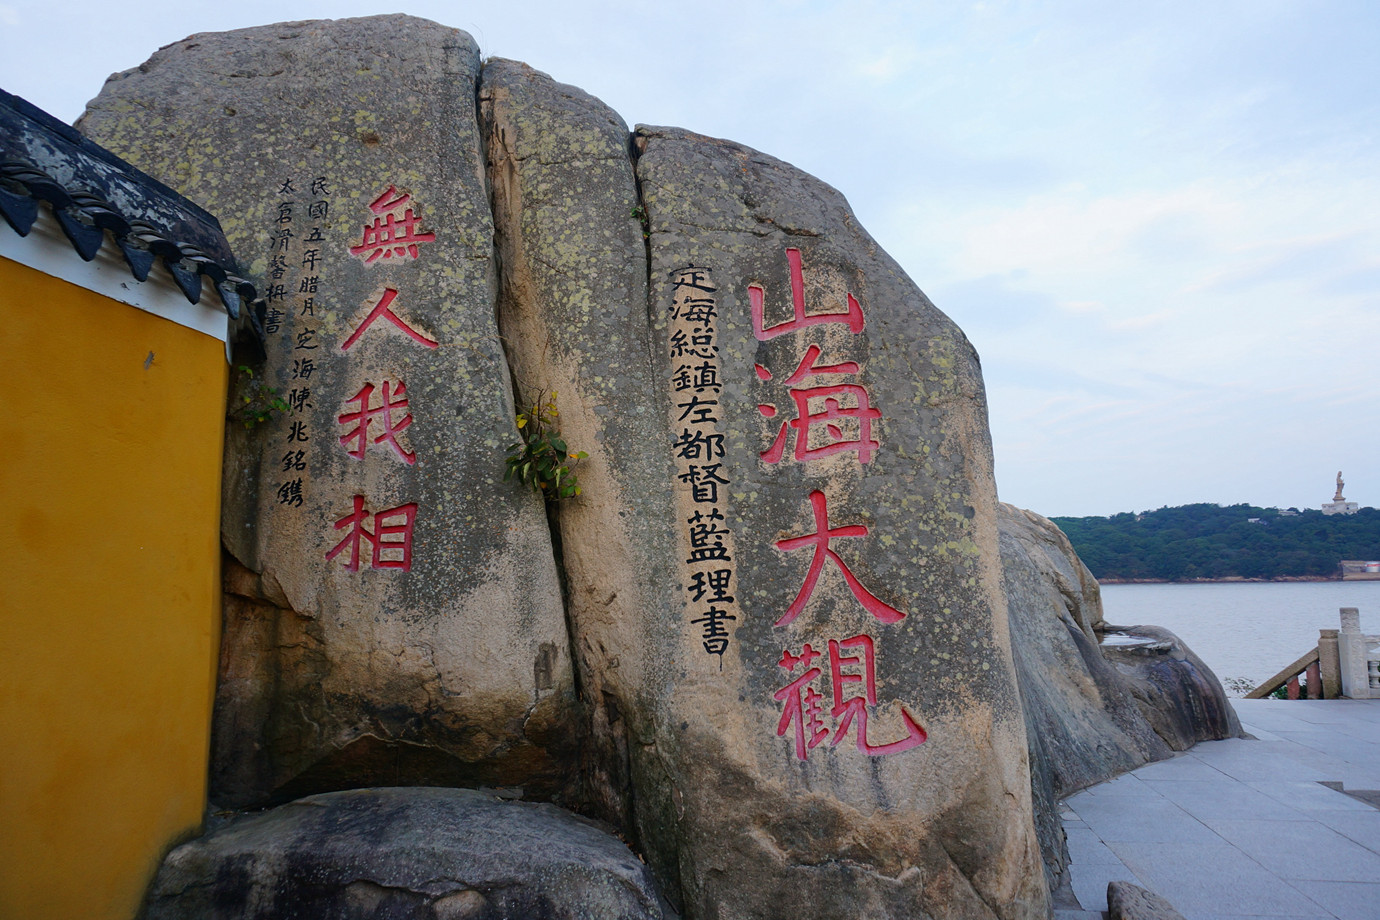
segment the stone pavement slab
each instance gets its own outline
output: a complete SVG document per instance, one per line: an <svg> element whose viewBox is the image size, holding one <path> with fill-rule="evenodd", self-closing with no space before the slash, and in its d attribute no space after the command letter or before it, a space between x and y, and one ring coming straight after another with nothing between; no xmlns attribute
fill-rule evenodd
<svg viewBox="0 0 1380 920"><path fill-rule="evenodd" d="M1296 887L1315 902L1330 911L1341 920L1373 920L1380 915L1380 882L1370 883L1348 883L1309 881L1294 882Z"/></svg>
<svg viewBox="0 0 1380 920"><path fill-rule="evenodd" d="M1380 882L1380 855L1317 822L1309 821L1304 823L1246 819L1224 820L1205 818L1205 823L1226 840L1277 876L1284 879L1363 882Z"/></svg>
<svg viewBox="0 0 1380 920"><path fill-rule="evenodd" d="M1221 842L1211 829L1164 796L1125 798L1099 798L1075 796L1068 800L1080 818L1106 843L1132 841L1188 844L1192 843L1211 844Z"/></svg>
<svg viewBox="0 0 1380 920"><path fill-rule="evenodd" d="M1209 780L1196 780L1180 782L1153 781L1145 784L1200 821L1208 817L1235 818L1246 812L1264 819L1307 821L1309 816L1284 803L1288 801L1274 798L1245 783L1227 783Z"/></svg>
<svg viewBox="0 0 1380 920"><path fill-rule="evenodd" d="M1345 790L1380 790L1380 701L1318 701L1234 700L1233 704L1250 738L1201 743L1192 750L1068 797L1061 807L1071 858L1071 888L1085 912L1105 911L1107 882L1119 879L1141 885L1169 900L1188 920L1380 920L1380 808L1321 783L1344 783Z"/></svg>
<svg viewBox="0 0 1380 920"><path fill-rule="evenodd" d="M1372 810L1369 814L1363 814L1348 812L1338 812L1316 813L1316 820L1373 851L1380 852L1380 810Z"/></svg>
<svg viewBox="0 0 1380 920"><path fill-rule="evenodd" d="M1221 841L1210 845L1189 845L1173 843L1118 843L1110 846L1142 882L1138 882L1166 898L1189 920L1205 914L1284 915L1317 916L1315 903L1230 844Z"/></svg>
<svg viewBox="0 0 1380 920"><path fill-rule="evenodd" d="M1258 792L1287 806L1293 811L1302 813L1314 820L1318 820L1317 811L1338 811L1380 815L1375 809L1364 802L1315 782L1279 781L1248 781L1245 785ZM1256 816L1266 818L1265 813Z"/></svg>

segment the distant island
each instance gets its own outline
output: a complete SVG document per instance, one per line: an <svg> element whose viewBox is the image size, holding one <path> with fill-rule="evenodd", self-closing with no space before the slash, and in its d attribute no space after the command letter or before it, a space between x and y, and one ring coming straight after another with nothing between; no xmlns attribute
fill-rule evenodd
<svg viewBox="0 0 1380 920"><path fill-rule="evenodd" d="M1326 514L1317 510L1265 508L1242 504L1227 506L1201 503L1137 513L1121 513L1106 517L1051 517L1069 538L1080 557L1099 581L1287 580L1323 580L1339 578L1341 560L1380 560L1380 511L1367 507L1348 514Z"/></svg>

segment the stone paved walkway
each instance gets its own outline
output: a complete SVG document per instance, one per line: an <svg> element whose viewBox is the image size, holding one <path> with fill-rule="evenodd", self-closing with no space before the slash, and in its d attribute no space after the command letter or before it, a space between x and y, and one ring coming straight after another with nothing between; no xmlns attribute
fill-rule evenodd
<svg viewBox="0 0 1380 920"><path fill-rule="evenodd" d="M1192 750L1073 795L1062 806L1071 860L1072 887L1084 911L1055 911L1060 920L1100 917L1106 909L1106 883L1117 878L1131 881L1166 897L1187 920L1380 920L1380 808L1323 784L1341 783L1346 790L1380 790L1380 701L1232 701L1246 731L1256 738L1199 743Z"/></svg>

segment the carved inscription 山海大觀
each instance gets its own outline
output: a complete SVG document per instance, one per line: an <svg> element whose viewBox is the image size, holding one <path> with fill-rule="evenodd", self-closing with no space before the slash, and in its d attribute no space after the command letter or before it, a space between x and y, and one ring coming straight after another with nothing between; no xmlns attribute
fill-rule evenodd
<svg viewBox="0 0 1380 920"><path fill-rule="evenodd" d="M791 735L795 757L806 761L810 750L827 741L835 747L853 730L857 749L870 757L906 752L927 740L925 730L903 704L898 706L900 726L874 731L868 720L879 704L876 668L880 630L904 619L906 614L879 598L855 576L833 546L835 540L868 538L869 528L862 524L832 524L827 491L818 487L807 494L815 531L774 541L774 547L785 554L810 549L810 560L797 593L773 624L791 636L775 665L785 671L789 681L772 695L782 705L776 735ZM872 427L882 417L861 381L863 366L846 355L826 355L819 342L810 341L790 374L780 381L787 394L765 397L756 409L773 423L783 415L780 404L795 414L775 425L771 443L758 455L764 464L811 463L837 455L854 454L857 464L867 465L881 446ZM851 292L846 292L842 311L807 313L802 255L797 248L786 249L791 291L792 318L768 326L766 289L758 283L747 286L755 338L762 342L822 325L845 325L854 338L864 332L865 320L861 304ZM838 570L854 600L876 620L878 635L824 636L822 641L797 643L806 629L797 620L808 606L827 563ZM754 369L760 385L777 387L774 370L756 363ZM878 740L884 731L891 741Z"/></svg>

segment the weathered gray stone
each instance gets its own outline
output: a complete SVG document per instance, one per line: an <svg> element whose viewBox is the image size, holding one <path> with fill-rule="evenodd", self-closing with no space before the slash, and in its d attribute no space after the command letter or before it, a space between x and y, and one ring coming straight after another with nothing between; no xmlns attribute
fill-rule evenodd
<svg viewBox="0 0 1380 920"><path fill-rule="evenodd" d="M588 709L587 756L583 758L585 794L590 808L633 833L631 757L654 737L652 704L644 655L629 652L649 626L679 610L680 592L668 547L675 545L675 511L671 499L672 458L665 435L666 388L653 347L648 317L646 252L626 124L602 102L519 63L492 59L485 64L480 96L502 277L499 317L515 378L529 400L540 392L557 392L561 430L570 447L590 454L575 468L583 490L580 498L553 504L582 692Z"/></svg>
<svg viewBox="0 0 1380 920"><path fill-rule="evenodd" d="M871 478L845 455L812 462L816 482L832 494L906 503L919 525L897 509L861 508L862 519L899 524L868 552L858 552L841 536L830 546L867 582L931 564L941 575L915 574L894 598L953 592L908 613L891 644L875 637L880 706L869 707L871 743L908 738L901 704L922 720L931 715L896 690L930 683L936 707L962 685L925 744L904 753L869 758L857 749L858 725L796 758L792 723L779 735L782 649L809 641L827 651L830 619L840 638L873 634L872 622L834 570L822 576L806 629L772 629L810 568L808 557L783 567L774 548L743 546L752 527L773 540L811 519L808 487L785 510L778 470L763 462L756 353L742 266L786 259L787 236L759 232L758 220L721 224L692 247L661 248L682 215L657 211L671 181L684 184L689 208L723 194L718 179L750 151L674 131L694 148L643 151L639 177L648 193L643 213L620 119L595 99L514 62L490 61L481 90L503 282L499 313L516 378L527 389L559 391L565 439L592 455L579 469L585 495L556 507L584 694L592 704L593 796L600 810L628 824L672 895L694 916L748 916L808 909L886 916L1027 916L1043 911L1043 892L1034 873L1019 738L1009 735L1014 708L1002 626L976 546L992 539L990 470L975 363L965 340L851 224L845 206L833 191L775 161L751 193L773 195L780 220L802 207L818 212L820 236L841 233L820 273L876 271L877 305L862 307L873 327L919 322L876 363L909 383L872 389L906 402L896 416L929 438L918 443L888 417L872 429L904 456L867 464L886 478ZM712 268L720 359L671 360L672 270L707 263L700 254L723 257ZM727 480L716 500L697 502L683 476L696 456L700 467L719 461ZM735 618L706 633L710 572L729 572L719 609ZM691 544L688 527L697 512L730 532ZM930 452L951 480L915 487ZM686 391L722 410L681 418ZM742 553L775 563L745 582ZM651 245L654 297L647 301L645 247ZM838 348L854 344L847 333L811 338ZM932 674L942 655L967 674ZM887 352L882 335L858 337L877 352ZM937 643L919 623L936 617ZM860 660L841 671L861 678Z"/></svg>
<svg viewBox="0 0 1380 920"><path fill-rule="evenodd" d="M1037 917L1049 911L1033 832L1023 724L1010 654L997 551L996 505L982 388L976 356L968 342L859 227L839 193L786 164L741 146L675 129L639 128L637 172L648 222L654 358L670 407L660 435L675 462L673 580L684 592L670 611L651 611L608 652L639 667L650 732L633 754L638 828L654 867L694 916ZM795 315L791 266L798 252L805 314L834 316L776 329ZM725 592L716 604L708 576L726 572ZM765 315L755 324L752 303L760 291ZM645 491L665 489L665 480L640 483Z"/></svg>
<svg viewBox="0 0 1380 920"><path fill-rule="evenodd" d="M1111 881L1108 886L1108 920L1184 920L1183 916L1165 899L1151 891L1125 881Z"/></svg>
<svg viewBox="0 0 1380 920"><path fill-rule="evenodd" d="M1076 791L1188 748L1198 741L1236 736L1241 731L1221 686L1204 664L1173 635L1156 627L1108 627L1104 622L1098 585L1065 536L1049 519L1003 503L999 511L1001 553L1014 651L1028 733L1037 828L1050 887L1058 885L1069 860L1056 802ZM1102 644L1108 631L1115 635L1112 643Z"/></svg>
<svg viewBox="0 0 1380 920"><path fill-rule="evenodd" d="M646 867L620 841L591 822L550 805L504 801L473 790L414 787L351 790L308 797L259 814L236 818L209 834L172 850L160 869L148 898L145 920L273 920L302 917L408 920L495 920L512 916L533 920L657 920L665 915Z"/></svg>
<svg viewBox="0 0 1380 920"><path fill-rule="evenodd" d="M211 794L221 804L236 805L367 783L523 783L536 795L559 795L571 771L573 670L547 523L541 499L502 483L504 448L516 438L508 372L494 319L496 284L491 220L475 110L478 50L466 33L402 15L291 24L189 37L160 51L141 67L112 77L79 124L87 134L214 212L272 309L267 364L239 392L262 380L294 404L294 412L248 431L232 419L227 440L223 539L236 564L229 565L221 687L216 706ZM408 554L405 528L415 509ZM391 246L378 233L391 222Z"/></svg>
<svg viewBox="0 0 1380 920"><path fill-rule="evenodd" d="M598 101L513 62L491 61L480 86L491 198L487 198L472 100L478 60L467 36L403 16L193 36L111 83L83 122L95 136L220 214L263 285L284 284L293 308L271 340L265 380L301 395L299 333L318 335L322 381L298 414L230 439L226 499L226 631L213 784L220 801L237 803L373 782L523 784L533 796L563 795L578 774L581 802L623 826L690 917L823 916L1032 918L1049 911L1033 827L1025 734L1005 610L989 438L978 361L969 343L858 226L839 193L772 157L676 129L641 129L630 162L626 127ZM494 302L520 396L556 389L567 441L592 455L580 469L585 495L552 509L585 708L579 719L552 548L539 498L499 483L505 446L516 439ZM415 500L418 524L411 572L371 568L367 550L358 573L329 558L357 495L370 513ZM363 383L406 378L417 424L350 457L341 427ZM289 264L276 267L284 177L332 182L324 245L308 272L300 234L288 239ZM429 239L371 262L351 251L381 210L406 220L379 192L405 192ZM296 478L293 421L312 438L302 506L278 488ZM387 287L399 290L397 313L342 350ZM386 905L377 881L350 888L358 904ZM444 892L453 915L482 907L465 891ZM308 315L302 282L319 275Z"/></svg>
<svg viewBox="0 0 1380 920"><path fill-rule="evenodd" d="M1220 682L1208 666L1172 632L1157 626L1108 626L1107 634L1118 633L1136 641L1131 644L1102 644L1103 655L1117 669L1123 683L1130 691L1142 714L1164 741L1175 750L1186 750L1200 741L1239 737L1241 726Z"/></svg>
<svg viewBox="0 0 1380 920"><path fill-rule="evenodd" d="M1037 825L1049 883L1055 888L1069 861L1056 802L1071 793L1173 753L1141 713L1117 671L1102 657L1096 627L1101 626L1102 614L1099 587L1061 531L1043 516L1003 503L999 506L1000 544L1013 647L1027 728Z"/></svg>

